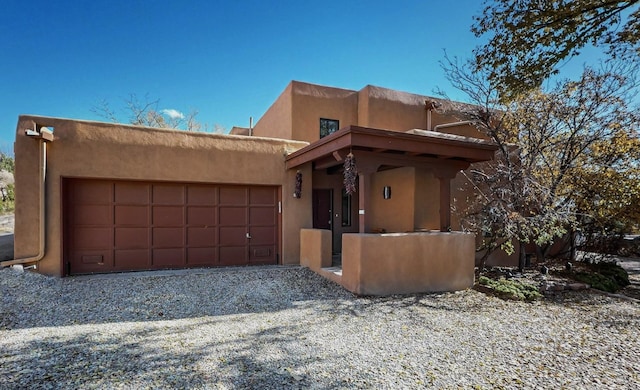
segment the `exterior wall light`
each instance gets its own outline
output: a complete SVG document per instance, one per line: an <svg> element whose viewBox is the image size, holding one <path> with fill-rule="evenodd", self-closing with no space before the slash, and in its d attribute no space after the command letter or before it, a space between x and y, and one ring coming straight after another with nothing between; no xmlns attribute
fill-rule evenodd
<svg viewBox="0 0 640 390"><path fill-rule="evenodd" d="M391 187L389 186L384 186L383 191L383 198L386 199L390 199L391 197Z"/></svg>

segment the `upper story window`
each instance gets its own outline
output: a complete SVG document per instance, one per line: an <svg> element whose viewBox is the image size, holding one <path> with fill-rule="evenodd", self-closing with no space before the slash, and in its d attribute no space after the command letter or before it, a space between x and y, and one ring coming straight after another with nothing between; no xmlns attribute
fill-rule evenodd
<svg viewBox="0 0 640 390"><path fill-rule="evenodd" d="M339 121L337 120L332 119L320 118L320 138L322 138L331 134L339 130Z"/></svg>

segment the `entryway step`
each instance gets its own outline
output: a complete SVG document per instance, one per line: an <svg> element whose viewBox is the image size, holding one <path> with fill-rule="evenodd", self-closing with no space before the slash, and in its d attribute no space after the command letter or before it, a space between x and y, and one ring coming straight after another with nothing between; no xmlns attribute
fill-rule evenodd
<svg viewBox="0 0 640 390"><path fill-rule="evenodd" d="M342 276L342 267L335 266L337 267L330 267L322 268L323 271L330 272L338 276Z"/></svg>

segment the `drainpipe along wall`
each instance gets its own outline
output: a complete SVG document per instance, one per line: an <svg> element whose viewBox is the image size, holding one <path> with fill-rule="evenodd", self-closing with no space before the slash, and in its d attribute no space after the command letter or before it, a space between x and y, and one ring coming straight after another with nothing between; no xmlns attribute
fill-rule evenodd
<svg viewBox="0 0 640 390"><path fill-rule="evenodd" d="M33 256L0 262L0 267L5 267L18 264L22 264L37 263L45 256L45 188L46 182L47 152L47 141L51 141L53 139L52 134L49 130L42 128L37 139L40 144L39 151L39 234L39 249L37 254Z"/></svg>

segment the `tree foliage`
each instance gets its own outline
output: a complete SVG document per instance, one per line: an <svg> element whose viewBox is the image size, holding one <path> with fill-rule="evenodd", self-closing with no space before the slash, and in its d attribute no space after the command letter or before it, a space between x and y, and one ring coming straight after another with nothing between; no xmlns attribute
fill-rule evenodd
<svg viewBox="0 0 640 390"><path fill-rule="evenodd" d="M524 266L524 246L528 243L536 244L540 255L544 247L558 237L588 224L602 226L620 225L626 229L640 220L640 204L637 200L640 147L638 136L639 113L627 104L635 87L635 69L612 67L598 70L587 68L579 80L561 82L549 91L533 90L519 96L507 104L501 102L498 92L490 86L485 75L469 71L470 65L447 59L444 69L451 82L470 96L472 105L451 103L451 110L463 119L473 120L477 127L499 146L494 161L472 167L467 173L470 197L467 201L465 224L470 229L485 233L487 249L495 249L500 243L508 252L512 242L518 243L521 255L520 267Z"/></svg>
<svg viewBox="0 0 640 390"><path fill-rule="evenodd" d="M6 171L12 173L14 173L15 169L15 159L10 156L4 153L0 152L0 171Z"/></svg>
<svg viewBox="0 0 640 390"><path fill-rule="evenodd" d="M207 124L200 123L197 119L198 111L194 110L185 115L176 111L159 109L160 99L151 100L147 94L141 99L135 94L130 94L128 98L124 99L125 108L124 111L127 116L127 122L133 125L162 128L178 129L190 131L197 131L222 133L226 130L217 124L210 128ZM107 100L102 100L90 109L93 113L105 119L115 123L121 123L123 122Z"/></svg>
<svg viewBox="0 0 640 390"><path fill-rule="evenodd" d="M640 139L629 131L620 130L609 139L594 143L589 153L582 158L582 167L573 174L568 183L578 214L580 232L587 250L609 253L617 250L616 246L624 233L638 232L640 220Z"/></svg>
<svg viewBox="0 0 640 390"><path fill-rule="evenodd" d="M606 48L611 58L626 58L634 61L640 53L640 0L623 1L599 0L485 0L482 14L474 18L472 30L477 37L488 36L487 43L475 49L475 67L486 71L489 78L495 86L501 88L505 96L511 96L540 87L541 83L550 75L557 73L558 66L563 60L579 54L581 49L589 45Z"/></svg>
<svg viewBox="0 0 640 390"><path fill-rule="evenodd" d="M14 158L4 153L0 152L0 213L13 212L14 208L15 195L14 192L14 179L13 175L15 171L15 163Z"/></svg>

